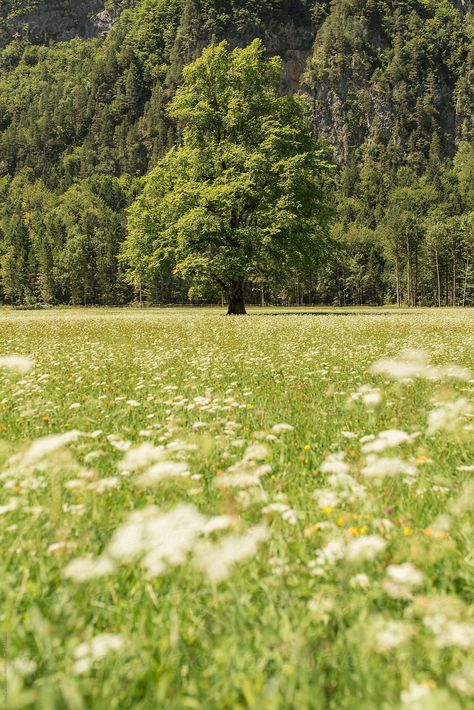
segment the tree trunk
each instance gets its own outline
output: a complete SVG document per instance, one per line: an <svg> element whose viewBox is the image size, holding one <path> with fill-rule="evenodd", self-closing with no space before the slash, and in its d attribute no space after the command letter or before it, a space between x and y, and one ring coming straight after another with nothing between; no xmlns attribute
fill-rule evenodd
<svg viewBox="0 0 474 710"><path fill-rule="evenodd" d="M467 286L468 279L469 273L469 258L467 258L465 270L465 275L463 293L462 306L465 307L466 300Z"/></svg>
<svg viewBox="0 0 474 710"><path fill-rule="evenodd" d="M457 255L453 254L453 307L457 306L456 305L457 294L456 285L457 276L456 267L456 256Z"/></svg>
<svg viewBox="0 0 474 710"><path fill-rule="evenodd" d="M396 290L397 306L401 308L401 291L400 278L399 271L398 254L396 257Z"/></svg>
<svg viewBox="0 0 474 710"><path fill-rule="evenodd" d="M229 287L228 296L229 299L227 315L246 315L246 311L243 292L243 280L238 279L233 281Z"/></svg>
<svg viewBox="0 0 474 710"><path fill-rule="evenodd" d="M412 301L411 288L412 284L411 263L411 258L410 247L409 242L407 237L406 243L407 251L407 271L406 275L407 281L407 295L408 307L412 306Z"/></svg>
<svg viewBox="0 0 474 710"><path fill-rule="evenodd" d="M418 303L418 250L418 246L416 246L415 253L414 279L412 291L413 301L413 307L416 307Z"/></svg>
<svg viewBox="0 0 474 710"><path fill-rule="evenodd" d="M441 305L441 287L440 274L438 257L438 253L436 249L435 250L436 274L437 274L437 284L438 306L440 309Z"/></svg>

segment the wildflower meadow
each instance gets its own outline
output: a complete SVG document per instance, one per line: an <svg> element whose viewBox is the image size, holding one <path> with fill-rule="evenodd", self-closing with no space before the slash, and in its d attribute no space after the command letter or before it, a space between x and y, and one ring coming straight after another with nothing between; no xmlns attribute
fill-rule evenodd
<svg viewBox="0 0 474 710"><path fill-rule="evenodd" d="M474 319L470 310L255 311L248 318L225 318L220 310L68 310L0 311L0 486L2 683L1 700L7 708L94 710L167 708L174 709L457 710L474 704L473 530L474 468Z"/></svg>

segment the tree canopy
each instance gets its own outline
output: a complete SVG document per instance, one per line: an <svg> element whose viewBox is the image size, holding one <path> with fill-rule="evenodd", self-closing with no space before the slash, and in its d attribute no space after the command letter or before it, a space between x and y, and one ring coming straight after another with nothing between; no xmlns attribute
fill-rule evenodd
<svg viewBox="0 0 474 710"><path fill-rule="evenodd" d="M183 82L170 105L169 114L178 124L182 138L146 177L143 191L129 210L128 235L123 252L135 280L140 278L144 267L143 249L147 255L148 269L170 264L176 274L192 278L192 291L207 289L224 291L228 297L230 314L244 313L243 284L247 277L267 277L295 266L303 267L316 258L324 242L328 213L324 186L331 172L326 150L313 138L301 98L281 95L281 59L267 58L261 41L256 40L246 48L230 50L225 42L207 48L200 57L183 70Z"/></svg>

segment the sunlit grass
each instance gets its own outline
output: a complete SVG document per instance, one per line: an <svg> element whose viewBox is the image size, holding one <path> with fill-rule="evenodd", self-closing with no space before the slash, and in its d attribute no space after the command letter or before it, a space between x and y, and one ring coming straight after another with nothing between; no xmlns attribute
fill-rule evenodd
<svg viewBox="0 0 474 710"><path fill-rule="evenodd" d="M427 709L468 707L474 689L473 668L469 663L474 637L471 609L472 575L472 496L474 375L451 377L444 368L437 379L415 378L408 383L370 372L374 361L397 357L407 349L423 351L432 365L474 368L474 313L462 310L436 311L305 309L253 309L249 318L225 318L220 309L1 311L0 355L31 357L34 366L27 374L0 368L0 532L3 541L1 621L8 638L8 701L11 707L60 708L314 708L353 709L407 707ZM167 557L158 573L156 538L146 533L143 548L128 560L110 544L133 511L142 526L145 507L156 505L155 518L186 503L185 522L168 536ZM184 552L185 563L174 560L179 534L199 514L215 531L199 530ZM27 452L33 439L73 431L81 432L33 461ZM409 435L397 444L373 444L372 435L397 429ZM88 554L100 577L78 581L77 564ZM236 560L215 573L225 539ZM146 443L156 460L140 463L135 447ZM236 475L254 477L254 484L236 484ZM150 466L162 460L165 465L150 474ZM154 572L144 549L153 554ZM455 401L457 414L445 414Z"/></svg>

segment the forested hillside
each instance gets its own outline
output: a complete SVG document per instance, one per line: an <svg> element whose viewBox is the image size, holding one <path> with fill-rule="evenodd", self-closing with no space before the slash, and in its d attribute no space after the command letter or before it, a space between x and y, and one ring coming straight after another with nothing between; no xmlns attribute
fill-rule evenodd
<svg viewBox="0 0 474 710"><path fill-rule="evenodd" d="M226 38L231 46L245 46L260 36L269 55L279 54L283 58L282 92L305 94L314 133L329 144L337 168L329 200L333 209L331 232L317 267L284 270L268 282L247 282L248 296L257 300L353 304L408 303L412 305L474 305L474 23L472 2L460 0L332 0L131 0L127 2L0 0L0 298L6 303L126 303L141 298L156 302L185 302L190 284L164 268L150 268L139 292L127 271L127 259L120 251L126 235L127 207L143 190L143 178L180 139L179 128L167 109L182 81L182 69L208 45Z"/></svg>

